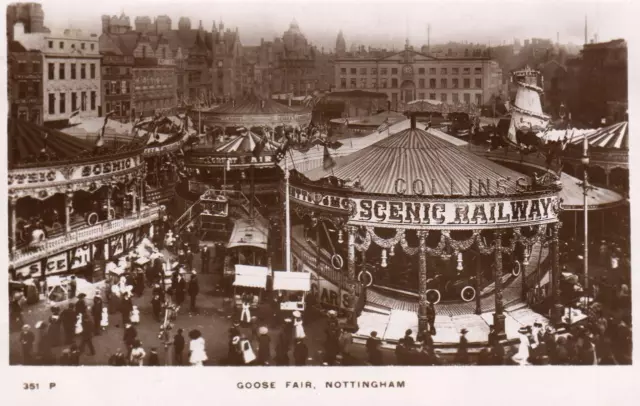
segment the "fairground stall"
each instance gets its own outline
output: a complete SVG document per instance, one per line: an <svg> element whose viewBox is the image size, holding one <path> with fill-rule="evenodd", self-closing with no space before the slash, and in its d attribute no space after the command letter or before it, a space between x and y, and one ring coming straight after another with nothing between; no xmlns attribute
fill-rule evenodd
<svg viewBox="0 0 640 406"><path fill-rule="evenodd" d="M279 293L280 301L280 310L288 312L299 311L305 311L306 295L311 289L311 274L307 272L297 272L273 271L273 291Z"/></svg>
<svg viewBox="0 0 640 406"><path fill-rule="evenodd" d="M73 274L92 283L105 278L105 261L119 257L153 232L153 224L161 215L163 208L155 203L147 204L143 197L143 183L139 181L145 177L145 167L142 155L147 141L146 137L131 139L115 148L85 141L61 132L18 120L9 120L8 190L10 227L10 277L13 281L33 278L44 285L49 276L66 277ZM64 280L58 280L55 284L64 285Z"/></svg>
<svg viewBox="0 0 640 406"><path fill-rule="evenodd" d="M433 127L438 128L447 133L459 137L468 137L473 129L477 124L480 111L479 107L471 103L446 103L441 101L433 100L419 99L402 105L403 111L407 114L411 114L417 117L418 120L425 122L430 122Z"/></svg>
<svg viewBox="0 0 640 406"><path fill-rule="evenodd" d="M351 310L351 321L356 322L356 291L366 295L366 302L357 324L362 324L368 309L387 312L387 332L394 325L404 333L405 327L427 329L427 303L438 304L438 313L468 314L493 312L492 321L498 336L505 337L505 303L522 300L525 274L530 277L529 261L533 245L547 242L551 245L553 278L559 277L558 244L561 182L556 178L532 178L491 162L451 143L439 136L416 128L416 119L412 116L410 128L394 134L347 156L336 158L335 164L300 173L292 171L290 191L292 210L298 216L292 228L293 252L303 270L313 273L312 278L320 276L341 287L335 298L340 306ZM553 321L559 321L562 314L559 293L554 291ZM404 317L404 321L394 320L394 311ZM514 281L520 281L520 287L513 289ZM525 265L523 270L515 262Z"/></svg>

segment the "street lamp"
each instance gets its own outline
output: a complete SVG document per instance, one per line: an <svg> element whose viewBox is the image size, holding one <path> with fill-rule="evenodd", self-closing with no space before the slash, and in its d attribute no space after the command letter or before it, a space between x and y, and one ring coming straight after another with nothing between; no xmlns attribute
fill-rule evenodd
<svg viewBox="0 0 640 406"><path fill-rule="evenodd" d="M588 253L589 249L588 226L588 191L591 189L588 183L588 170L590 159L588 149L589 144L586 135L583 141L583 154L581 158L581 162L583 166L584 173L584 177L582 185L583 191L584 227L584 284L585 296L588 305L589 284L588 273Z"/></svg>

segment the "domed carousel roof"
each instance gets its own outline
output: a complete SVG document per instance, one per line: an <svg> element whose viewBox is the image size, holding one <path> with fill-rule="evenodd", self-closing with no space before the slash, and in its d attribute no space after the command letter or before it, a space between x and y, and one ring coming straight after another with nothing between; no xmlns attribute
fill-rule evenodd
<svg viewBox="0 0 640 406"><path fill-rule="evenodd" d="M479 180L495 186L497 181L503 181L505 188L504 193L508 195L516 194L516 179L523 178L529 181L527 176L478 156L466 149L461 148L426 131L413 127L392 135L350 155L334 159L337 165L328 171L321 167L305 173L306 177L314 181L331 175L344 180L359 181L365 193L392 195L396 194L395 186L396 180L403 179L408 188L417 180L422 180L429 191L432 187L449 195L454 191L466 194L469 189L470 179L476 186Z"/></svg>
<svg viewBox="0 0 640 406"><path fill-rule="evenodd" d="M268 126L275 127L283 125L296 127L308 124L311 120L311 110L304 108L293 108L269 99L260 97L255 94L250 94L241 98L225 103L210 111L206 112L202 112L202 118L206 124L222 125L228 127L237 127Z"/></svg>

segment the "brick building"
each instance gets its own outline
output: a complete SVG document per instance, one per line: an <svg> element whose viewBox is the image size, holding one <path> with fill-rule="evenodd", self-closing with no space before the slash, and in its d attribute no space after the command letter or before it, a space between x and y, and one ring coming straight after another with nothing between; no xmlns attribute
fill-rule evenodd
<svg viewBox="0 0 640 406"><path fill-rule="evenodd" d="M29 121L41 125L43 120L42 67L43 60L41 51L35 50L27 50L19 43L15 41L11 41L8 45L8 92L10 117L18 118L25 121Z"/></svg>

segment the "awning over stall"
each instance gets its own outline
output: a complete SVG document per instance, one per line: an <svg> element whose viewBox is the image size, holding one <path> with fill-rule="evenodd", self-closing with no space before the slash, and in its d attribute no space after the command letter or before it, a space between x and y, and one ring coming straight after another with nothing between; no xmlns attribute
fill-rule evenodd
<svg viewBox="0 0 640 406"><path fill-rule="evenodd" d="M243 265L235 265L235 280L233 284L235 286L254 288L259 288L263 289L266 288L267 281L267 277L269 273L269 269L265 267Z"/></svg>
<svg viewBox="0 0 640 406"><path fill-rule="evenodd" d="M254 247L267 250L268 228L266 224L258 220L238 219L235 223L227 248L246 247Z"/></svg>
<svg viewBox="0 0 640 406"><path fill-rule="evenodd" d="M308 292L310 289L310 278L311 274L307 272L297 272L275 271L273 273L273 290L300 291Z"/></svg>

